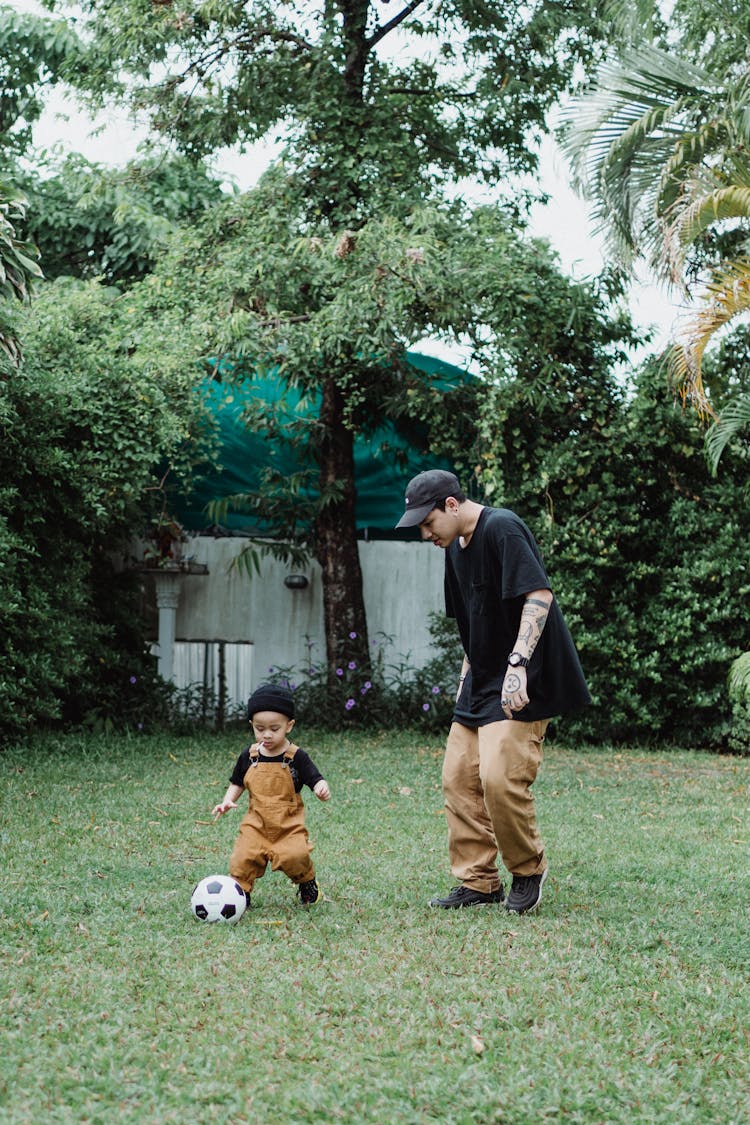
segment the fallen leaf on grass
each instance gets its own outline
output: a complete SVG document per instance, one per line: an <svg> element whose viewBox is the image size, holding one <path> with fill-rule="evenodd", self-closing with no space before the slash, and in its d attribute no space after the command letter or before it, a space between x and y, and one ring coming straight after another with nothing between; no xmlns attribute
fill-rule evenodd
<svg viewBox="0 0 750 1125"><path fill-rule="evenodd" d="M480 1037L476 1035L471 1035L471 1044L473 1049L477 1055L481 1055L484 1051L485 1047L483 1042Z"/></svg>
<svg viewBox="0 0 750 1125"><path fill-rule="evenodd" d="M400 787L398 791L400 795L404 796L408 796L412 794L412 790L409 786Z"/></svg>

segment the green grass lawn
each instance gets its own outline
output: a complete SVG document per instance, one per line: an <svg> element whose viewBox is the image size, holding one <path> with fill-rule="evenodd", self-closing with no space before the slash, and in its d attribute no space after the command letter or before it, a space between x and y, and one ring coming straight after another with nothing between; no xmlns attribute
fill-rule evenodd
<svg viewBox="0 0 750 1125"><path fill-rule="evenodd" d="M306 912L283 874L268 874L256 885L252 907L237 926L198 924L189 911L190 892L200 877L226 869L240 813L211 822L210 809L222 796L243 736L119 739L43 738L28 752L3 755L0 816L3 868L1 901L0 1122L41 1122L424 1123L712 1123L745 1125L750 1119L748 1048L748 760L680 753L581 751L551 745L534 791L551 868L539 914L518 919L496 907L446 912L427 908L428 897L451 887L440 785L441 744L417 734L315 736L298 733L332 785L333 799L325 805L306 792L307 817L325 901Z"/></svg>

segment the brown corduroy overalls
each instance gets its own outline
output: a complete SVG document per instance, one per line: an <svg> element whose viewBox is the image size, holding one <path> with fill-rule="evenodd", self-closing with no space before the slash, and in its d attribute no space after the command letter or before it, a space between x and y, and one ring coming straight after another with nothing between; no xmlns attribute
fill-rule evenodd
<svg viewBox="0 0 750 1125"><path fill-rule="evenodd" d="M297 750L297 745L291 745L278 761L260 761L257 749L250 750L250 765L242 782L249 795L249 809L242 821L230 860L229 872L249 894L256 880L263 875L270 861L273 870L281 869L296 885L311 880L315 874L310 855L312 848L304 822L304 803L295 789L290 767Z"/></svg>

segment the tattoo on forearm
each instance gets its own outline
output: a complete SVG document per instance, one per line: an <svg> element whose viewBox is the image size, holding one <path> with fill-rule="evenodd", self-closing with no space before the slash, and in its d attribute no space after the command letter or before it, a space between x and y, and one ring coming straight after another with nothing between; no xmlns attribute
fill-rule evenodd
<svg viewBox="0 0 750 1125"><path fill-rule="evenodd" d="M549 612L549 604L538 599L530 598L525 602L522 610L518 636L518 641L523 644L529 657L532 655L537 645L545 626Z"/></svg>

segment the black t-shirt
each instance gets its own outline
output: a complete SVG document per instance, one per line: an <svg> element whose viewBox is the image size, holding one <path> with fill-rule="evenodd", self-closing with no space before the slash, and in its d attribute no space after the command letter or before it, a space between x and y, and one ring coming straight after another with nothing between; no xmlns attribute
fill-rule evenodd
<svg viewBox="0 0 750 1125"><path fill-rule="evenodd" d="M312 789L323 777L308 754L302 748L298 748L289 767L296 792L300 792L304 784ZM231 776L230 782L240 787L244 787L244 778L250 766L250 746L240 753ZM264 763L268 762L275 763L281 766L284 761L284 755L269 756L259 753L259 761Z"/></svg>
<svg viewBox="0 0 750 1125"><path fill-rule="evenodd" d="M526 596L534 590L551 588L537 544L525 523L509 509L484 508L467 546L463 549L457 539L446 550L445 593L447 616L455 617L470 667L454 712L454 718L465 726L474 727L505 719L500 703L502 685L507 669L507 659L517 640L521 612ZM553 599L547 621L528 668L529 705L513 715L516 720L531 722L563 714L591 701L573 640L557 603Z"/></svg>

